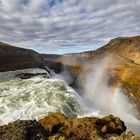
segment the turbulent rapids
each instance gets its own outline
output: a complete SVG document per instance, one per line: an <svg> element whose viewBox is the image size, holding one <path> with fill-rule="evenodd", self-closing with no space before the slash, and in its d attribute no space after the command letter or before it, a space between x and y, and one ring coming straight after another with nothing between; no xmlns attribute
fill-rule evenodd
<svg viewBox="0 0 140 140"><path fill-rule="evenodd" d="M104 79L100 80L103 82L99 84L101 86L96 89L96 95L94 91L92 83L96 84L99 79L98 76L104 78L104 72L97 70L98 74L95 75L89 74L91 76L87 80L85 91L86 94L84 96L80 96L77 92L66 84L63 80L55 79L51 79L49 74L46 70L40 69L23 69L25 70L20 70L5 72L0 72L0 125L4 125L17 120L32 120L36 119L37 120L43 118L48 115L49 112L61 112L70 117L80 117L93 116L100 117L109 114L117 115L119 117L125 122L129 129L134 131L137 134L139 134L139 122L133 115L131 110L132 106L128 102L126 98L121 94L119 90L113 90L114 92L106 85ZM89 100L86 100L87 96ZM105 104L102 106L100 105ZM89 105L86 104L91 104ZM127 105L127 110L126 108Z"/></svg>
<svg viewBox="0 0 140 140"><path fill-rule="evenodd" d="M47 78L39 74L44 74L46 73L48 75L45 70L37 69L28 69L24 70L20 70L0 73L0 105L1 103L0 110L0 125L3 125L14 121L19 119L22 120L37 119L42 118L48 114L48 112L62 112L68 116L76 116L79 112L80 114L81 108L79 102L79 97L77 93L65 83L62 80L52 79ZM21 76L25 79L22 79L18 77L26 73L27 76L27 73L33 76L29 78ZM36 74L38 73L39 75ZM34 74L35 76L32 75Z"/></svg>

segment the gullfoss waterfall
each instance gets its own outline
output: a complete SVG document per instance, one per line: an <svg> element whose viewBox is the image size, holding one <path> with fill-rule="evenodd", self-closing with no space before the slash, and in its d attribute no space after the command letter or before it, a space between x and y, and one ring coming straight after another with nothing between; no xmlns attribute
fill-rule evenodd
<svg viewBox="0 0 140 140"><path fill-rule="evenodd" d="M128 99L122 92L118 87L110 87L108 84L108 80L109 78L105 70L109 62L107 58L98 63L94 66L92 71L85 75L85 80L83 86L83 94L79 95L75 90L68 86L69 81L71 81L69 74L66 70L60 74L56 74L56 73L50 69L51 79L49 73L44 70L40 69L29 69L13 71L0 73L0 92L1 90L0 99L1 104L0 109L0 126L19 119L22 120L32 120L36 119L37 120L46 116L50 112L61 112L70 117L83 117L88 116L101 117L105 115L112 114L117 116L121 118L125 122L129 129L134 131L136 134L140 134L139 131L140 122L138 121L133 112L133 106Z"/></svg>
<svg viewBox="0 0 140 140"><path fill-rule="evenodd" d="M34 73L38 72L43 73L46 71L39 69L32 69L30 70L21 70L8 72L4 72L0 74L0 93L1 91L0 98L0 125L3 125L14 121L19 119L22 120L30 120L42 118L46 116L49 112L61 112L67 115L72 117L77 116L77 114L81 112L81 108L80 101L77 101L81 98L80 97L72 88L67 85L64 81L56 79L49 79L41 75L39 75L32 77L28 79L22 79L15 76L21 74L34 71Z"/></svg>

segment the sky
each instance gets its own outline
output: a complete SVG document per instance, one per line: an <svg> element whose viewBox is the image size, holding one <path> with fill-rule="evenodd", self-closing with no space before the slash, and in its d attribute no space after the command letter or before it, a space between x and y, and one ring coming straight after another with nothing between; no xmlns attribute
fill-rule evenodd
<svg viewBox="0 0 140 140"><path fill-rule="evenodd" d="M61 54L71 52L79 52L89 50L93 50L100 47L105 44L111 39L117 37L124 37L131 36L140 35L140 0L0 0L0 41L27 48L33 49L37 51L42 53L46 53Z"/></svg>

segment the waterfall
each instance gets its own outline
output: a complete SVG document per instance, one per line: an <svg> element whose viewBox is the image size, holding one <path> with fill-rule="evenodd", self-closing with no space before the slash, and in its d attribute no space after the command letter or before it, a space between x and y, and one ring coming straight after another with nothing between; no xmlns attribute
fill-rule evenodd
<svg viewBox="0 0 140 140"><path fill-rule="evenodd" d="M24 70L20 70L0 73L0 105L1 103L0 110L0 125L3 125L14 121L19 119L22 120L30 120L44 118L50 112L61 112L70 117L76 117L82 110L80 100L80 96L70 87L63 81L58 79L51 79L41 74L47 71L40 69L26 69ZM35 73L33 74L40 73L40 74L41 75L36 75L30 78L26 79L20 79L22 78L16 76L17 74L19 75L26 72Z"/></svg>

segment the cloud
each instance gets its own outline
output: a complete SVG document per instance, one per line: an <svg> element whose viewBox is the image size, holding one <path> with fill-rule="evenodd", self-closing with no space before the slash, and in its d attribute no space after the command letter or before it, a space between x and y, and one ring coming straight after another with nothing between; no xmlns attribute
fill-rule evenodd
<svg viewBox="0 0 140 140"><path fill-rule="evenodd" d="M68 48L74 46L76 47L85 45L86 46L93 44L102 44L112 38L122 36L127 36L136 35L140 34L140 15L139 17L140 9L140 0L100 0L96 1L90 0L38 0L0 0L0 40L14 44L31 48L39 49L39 47L46 49L55 46L61 47L63 51L64 46Z"/></svg>

